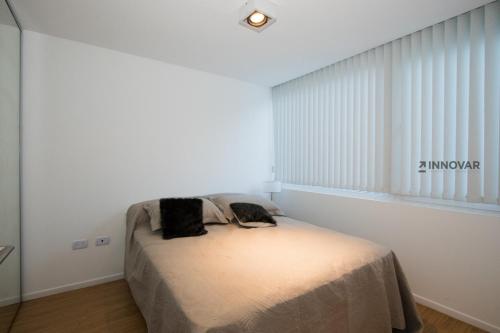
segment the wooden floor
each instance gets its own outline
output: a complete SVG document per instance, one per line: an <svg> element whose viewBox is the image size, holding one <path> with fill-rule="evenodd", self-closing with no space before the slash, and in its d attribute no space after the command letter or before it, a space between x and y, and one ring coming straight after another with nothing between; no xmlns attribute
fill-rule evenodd
<svg viewBox="0 0 500 333"><path fill-rule="evenodd" d="M40 332L49 333L60 333L107 332L118 333L147 332L146 325L130 293L127 283L123 280L54 295L22 303L11 332L17 332L36 333Z"/></svg>
<svg viewBox="0 0 500 333"><path fill-rule="evenodd" d="M446 315L424 306L417 303L418 310L424 323L424 333L487 333L480 329L450 317Z"/></svg>
<svg viewBox="0 0 500 333"><path fill-rule="evenodd" d="M74 333L95 332L125 333L130 332L147 332L145 323L130 293L127 283L123 280L59 294L26 302L22 305L12 329L12 333L35 333L42 332L47 333L70 332ZM424 321L425 326L424 333L479 333L483 331L428 308L419 305L418 308Z"/></svg>
<svg viewBox="0 0 500 333"><path fill-rule="evenodd" d="M15 315L18 308L19 304L11 304L13 305L9 305L0 307L0 333L2 333L7 332Z"/></svg>

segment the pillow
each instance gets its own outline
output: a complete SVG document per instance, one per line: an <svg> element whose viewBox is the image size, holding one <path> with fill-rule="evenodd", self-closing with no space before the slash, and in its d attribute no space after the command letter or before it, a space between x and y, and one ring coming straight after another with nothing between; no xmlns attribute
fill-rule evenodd
<svg viewBox="0 0 500 333"><path fill-rule="evenodd" d="M271 216L283 216L284 214L281 210L275 203L260 196L255 195L239 194L219 194L215 195L210 195L206 197L221 209L224 215L229 221L233 221L234 215L230 206L231 203L250 203L262 206Z"/></svg>
<svg viewBox="0 0 500 333"><path fill-rule="evenodd" d="M211 223L223 223L227 224L229 222L225 217L221 210L212 202L206 198L199 198L202 200L203 204L203 222L204 224Z"/></svg>
<svg viewBox="0 0 500 333"><path fill-rule="evenodd" d="M155 200L152 202L144 205L143 207L144 209L148 214L150 218L150 225L153 232L161 229L161 223L160 204L160 200Z"/></svg>
<svg viewBox="0 0 500 333"><path fill-rule="evenodd" d="M205 198L201 198L203 205L203 223L228 223L228 221L225 217L223 213L219 210L215 204L209 200ZM154 200L153 202L145 204L143 207L149 215L150 219L150 225L153 232L161 229L160 200Z"/></svg>
<svg viewBox="0 0 500 333"><path fill-rule="evenodd" d="M203 203L202 199L170 198L159 200L161 216L161 223L163 234L163 239L169 239L181 237L198 236L206 234L207 232L204 227L203 222Z"/></svg>
<svg viewBox="0 0 500 333"><path fill-rule="evenodd" d="M239 225L246 228L267 227L272 226L276 226L277 224L275 220L262 206L250 203L231 203L230 206L234 214L235 218Z"/></svg>

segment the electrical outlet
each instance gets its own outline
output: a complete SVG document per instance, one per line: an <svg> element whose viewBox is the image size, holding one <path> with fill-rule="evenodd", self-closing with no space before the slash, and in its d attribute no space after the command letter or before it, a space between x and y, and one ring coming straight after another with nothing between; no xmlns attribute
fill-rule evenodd
<svg viewBox="0 0 500 333"><path fill-rule="evenodd" d="M72 245L72 249L75 250L83 249L88 247L88 240L84 239L80 240L77 240L73 241Z"/></svg>
<svg viewBox="0 0 500 333"><path fill-rule="evenodd" d="M109 245L110 243L110 237L108 236L104 236L102 237L97 237L96 240L96 246L100 246Z"/></svg>

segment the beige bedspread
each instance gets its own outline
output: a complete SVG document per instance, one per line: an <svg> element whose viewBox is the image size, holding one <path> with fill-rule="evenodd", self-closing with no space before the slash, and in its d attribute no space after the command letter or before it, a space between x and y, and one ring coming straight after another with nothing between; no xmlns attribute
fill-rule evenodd
<svg viewBox="0 0 500 333"><path fill-rule="evenodd" d="M278 228L243 229L232 225L212 225L207 227L208 234L204 236L163 240L160 233L152 233L147 224L148 219L140 203L131 207L127 214L127 229L125 274L133 295L147 323L149 332L277 332L334 332L338 333L419 332L422 327L407 283L396 258L391 251L374 243L284 217L277 217Z"/></svg>

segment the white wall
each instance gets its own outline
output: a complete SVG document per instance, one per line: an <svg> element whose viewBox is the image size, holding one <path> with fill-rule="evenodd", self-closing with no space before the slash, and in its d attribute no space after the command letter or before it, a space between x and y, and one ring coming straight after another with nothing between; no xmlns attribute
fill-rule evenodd
<svg viewBox="0 0 500 333"><path fill-rule="evenodd" d="M289 216L377 242L393 249L400 260L413 291L419 302L493 332L500 332L500 243L498 239L500 232L500 215L492 213L465 213L450 208L438 209L410 203L388 202L292 190L285 190L273 197Z"/></svg>
<svg viewBox="0 0 500 333"><path fill-rule="evenodd" d="M270 89L227 78L37 33L24 31L23 103L23 245L24 293L30 298L66 289L67 285L104 277L115 278L123 271L125 211L134 202L165 196L196 195L222 191L258 192L263 181L269 178L271 167L271 98ZM89 239L89 249L71 251L71 241L82 238ZM108 235L112 238L110 247L94 247L95 236Z"/></svg>
<svg viewBox="0 0 500 333"><path fill-rule="evenodd" d="M20 240L19 233L20 212L19 193L19 106L20 32L13 22L8 9L5 3L0 3L0 246L11 245L14 249L0 266L0 306L19 302L20 290L20 252L19 245Z"/></svg>

